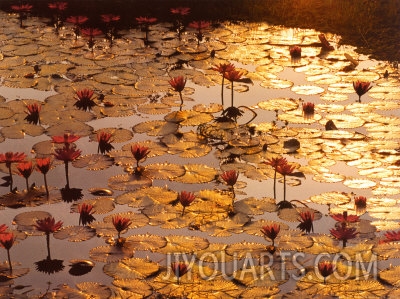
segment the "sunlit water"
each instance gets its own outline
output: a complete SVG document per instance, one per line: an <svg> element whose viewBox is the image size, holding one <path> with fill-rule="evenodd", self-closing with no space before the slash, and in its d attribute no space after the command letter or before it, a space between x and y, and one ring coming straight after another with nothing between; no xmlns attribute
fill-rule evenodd
<svg viewBox="0 0 400 299"><path fill-rule="evenodd" d="M95 247L105 245L105 238L96 237L84 242L69 242L51 237L52 257L64 260L64 270L50 275L36 271L34 262L46 258L45 236L31 236L15 245L11 251L12 260L20 262L23 267L30 268L30 273L14 280L15 285L29 286L21 290L33 290L27 294L43 294L47 291L56 292L59 285L64 284L74 288L76 284L83 282L98 282L110 286L113 279L102 272L103 263L98 261L92 271L82 276L73 276L68 273L70 259L90 259L89 250ZM287 200L298 200L321 212L323 217L314 223L314 234L329 234L329 230L335 223L328 214L330 209L326 206L313 203L308 199L312 196L331 191L341 192L372 197L371 188L361 189L350 188L341 183L326 183L316 182L309 173L299 186L287 186ZM234 92L234 104L252 107L258 114L253 123L273 122L276 118L275 112L257 108L258 103L274 98L302 98L304 102L327 103L320 99L321 93L308 95L298 94L290 88L266 88L261 86L259 81L253 78L253 84L248 84L248 92ZM227 237L214 237L206 232L194 231L187 228L168 230L155 226L147 225L141 228L131 229L124 236L149 233L156 235L192 235L204 237L211 243L221 243L232 244L246 241L269 244L264 238L243 233L237 234ZM124 173L121 166L114 166L101 171L90 171L70 167L70 179L72 187L83 188L84 199L93 198L87 191L89 187L107 187L109 178L114 175ZM78 224L79 214L70 212L71 203L59 203L48 205L16 209L6 208L0 211L1 222L11 226L12 220L17 214L28 211L48 211L58 220L62 220L65 226ZM139 114L127 117L109 117L87 122L95 131L102 128L115 127L131 130L135 124L152 119L162 119L164 116ZM194 105L200 103L207 105L213 103L220 103L221 86L217 84L208 87L200 86L188 80L187 86L194 89L193 102L185 102L183 108L188 111ZM236 201L249 197L272 197L273 179L260 181L252 180L242 175L238 179L246 183L246 187L237 194ZM31 150L32 145L40 141L49 140L48 136L43 135L36 137L26 136L22 139L7 139L0 144L0 152L13 151L24 152L31 158L35 157ZM43 100L55 91L42 92L30 89L19 89L2 86L0 92L8 101L28 99ZM168 162L177 164L194 163L202 163L218 168L219 161L212 152L208 156L192 159L184 159L171 155L149 158L146 163ZM177 191L184 190L196 192L200 190L225 187L213 182L206 184L184 184L154 179L153 186L167 187ZM282 71L276 74L277 79L293 81L293 87L314 84L307 80L307 76L301 72L296 72L296 64L287 64ZM280 53L279 59L283 59L288 46L296 43L296 29L282 27L275 30L281 33L282 45L272 46L274 56ZM50 171L48 185L60 189L65 182L64 169L61 165ZM335 165L329 168L330 172L343 174L348 177L360 177L357 170L343 162L338 161ZM97 142L89 142L89 137L83 137L75 143L84 154L97 153ZM355 68L354 77L362 73L362 69L372 69L386 62L372 61L363 56L359 56L360 64ZM160 253L135 252L135 257L148 258L159 263L164 267L168 267L167 258ZM252 54L247 53L246 62L241 61L241 55L231 60L236 66L256 73L257 64L250 63ZM261 215L254 216L253 220L264 219L286 222L292 230L296 228L298 221L289 222L281 220L276 213L265 213ZM294 154L284 154L289 160L306 166L310 161L307 156L301 156ZM289 123L288 127L306 127L324 130L322 123L317 122L309 125ZM294 279L281 286L282 293L290 292L296 288ZM398 109L379 111L379 114L398 117L400 110ZM30 182L35 182L37 186L42 184L42 176L35 172L30 178ZM356 54L350 46L336 50L336 56L346 53ZM354 103L358 98L354 92L350 92L344 104L348 105ZM109 215L133 209L123 205L117 205ZM15 174L14 181L19 190L23 189L24 180ZM155 138L135 133L132 142ZM282 200L283 195L282 182L277 184L277 201ZM237 32L238 40L243 40L239 24L232 28L227 24L227 28ZM225 104L230 102L231 90L225 88ZM308 56L306 64L312 64L320 58ZM373 100L367 93L361 100L367 103ZM255 24L252 28L268 28L268 24ZM367 213L361 217L366 220L374 220ZM225 53L221 50L216 56L222 59ZM114 197L124 192L115 189ZM327 90L329 85L315 84ZM255 43L257 36L253 39L249 38L248 43ZM318 34L310 30L307 35L314 36ZM95 215L99 222L105 215ZM356 130L365 133L365 128L357 128ZM1 187L4 194L8 191L6 187ZM123 144L114 144L117 150ZM254 48L254 55L260 55ZM290 43L284 44L285 37ZM234 46L236 42L226 42ZM4 259L4 250L0 256ZM397 194L392 197L397 201ZM382 261L381 268L386 266Z"/></svg>

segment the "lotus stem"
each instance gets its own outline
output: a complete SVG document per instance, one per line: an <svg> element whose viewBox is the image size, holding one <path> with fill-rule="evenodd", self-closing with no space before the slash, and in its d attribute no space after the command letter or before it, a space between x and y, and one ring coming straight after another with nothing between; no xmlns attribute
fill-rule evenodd
<svg viewBox="0 0 400 299"><path fill-rule="evenodd" d="M234 102L234 98L233 100L234 96L233 84L233 80L231 83L231 107L233 107Z"/></svg>
<svg viewBox="0 0 400 299"><path fill-rule="evenodd" d="M224 105L224 76L222 76L221 91L221 101L223 107Z"/></svg>
<svg viewBox="0 0 400 299"><path fill-rule="evenodd" d="M66 182L66 189L69 189L69 174L68 165L68 161L66 161L64 162L65 166Z"/></svg>
<svg viewBox="0 0 400 299"><path fill-rule="evenodd" d="M47 248L48 256L47 254L47 259L51 260L50 245L50 234L48 233L46 233L46 238Z"/></svg>
<svg viewBox="0 0 400 299"><path fill-rule="evenodd" d="M12 271L12 266L10 254L10 249L7 249L7 254L9 266L9 270L11 274Z"/></svg>
<svg viewBox="0 0 400 299"><path fill-rule="evenodd" d="M284 201L286 201L286 175L284 175L283 178L284 192Z"/></svg>
<svg viewBox="0 0 400 299"><path fill-rule="evenodd" d="M13 188L13 178L12 176L11 163L8 167L9 171L10 183L10 192L12 192Z"/></svg>
<svg viewBox="0 0 400 299"><path fill-rule="evenodd" d="M49 192L48 188L47 177L45 173L44 176L44 181L46 192L47 197L49 197Z"/></svg>
<svg viewBox="0 0 400 299"><path fill-rule="evenodd" d="M275 167L274 176L273 190L274 196L275 201L276 199L276 183L277 171Z"/></svg>

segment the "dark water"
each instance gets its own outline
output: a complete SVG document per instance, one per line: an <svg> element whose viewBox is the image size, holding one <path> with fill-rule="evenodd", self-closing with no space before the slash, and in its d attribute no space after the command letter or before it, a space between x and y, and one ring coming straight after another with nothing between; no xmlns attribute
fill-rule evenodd
<svg viewBox="0 0 400 299"><path fill-rule="evenodd" d="M160 21L174 21L173 17L168 11L173 7L190 7L191 11L185 22L196 20L225 21L239 22L244 21L267 22L271 24L302 28L312 28L324 32L333 32L342 36L342 43L356 46L359 52L380 60L395 62L400 60L400 51L398 47L400 39L400 0L394 0L377 1L373 0L301 0L297 1L285 0L203 0L196 1L184 0L153 0L147 1L125 0L87 0L83 1L69 0L67 8L64 12L66 16L73 15L84 15L88 16L93 25L98 25L100 14L111 13L121 15L119 26L126 28L137 26L135 18L141 16L156 17ZM35 0L27 1L15 1L1 1L0 8L5 11L10 11L10 5L21 3L33 4L32 15L49 17L51 13L47 5L52 1Z"/></svg>

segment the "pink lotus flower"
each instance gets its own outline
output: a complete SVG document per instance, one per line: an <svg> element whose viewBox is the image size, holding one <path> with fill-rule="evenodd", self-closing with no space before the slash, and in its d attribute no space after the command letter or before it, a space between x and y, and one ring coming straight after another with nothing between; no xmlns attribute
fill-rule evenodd
<svg viewBox="0 0 400 299"><path fill-rule="evenodd" d="M342 223L343 224L334 229L331 229L330 232L336 239L341 240L342 240L343 244L343 248L346 247L346 244L349 239L351 239L355 238L357 234L356 229L357 228L350 228L346 226L346 225Z"/></svg>
<svg viewBox="0 0 400 299"><path fill-rule="evenodd" d="M7 254L9 266L9 271L12 272L12 265L10 255L10 250L12 247L15 241L15 237L13 233L11 232L2 232L4 233L0 233L0 245L7 250Z"/></svg>
<svg viewBox="0 0 400 299"><path fill-rule="evenodd" d="M28 111L26 112L27 114L28 115L24 118L31 124L35 124L35 125L40 123L40 117L41 105L36 104L38 103L34 103L32 104L28 104L27 107Z"/></svg>
<svg viewBox="0 0 400 299"><path fill-rule="evenodd" d="M102 131L101 131L97 133L98 147L98 153L99 151L102 155L103 154L110 152L113 148L114 149L113 145L111 144L112 140L112 134Z"/></svg>
<svg viewBox="0 0 400 299"><path fill-rule="evenodd" d="M77 100L74 105L75 106L79 109L87 110L91 110L92 107L96 105L93 99L94 91L90 89L86 88L81 90L76 91Z"/></svg>
<svg viewBox="0 0 400 299"><path fill-rule="evenodd" d="M49 196L49 193L47 179L47 174L50 169L51 165L51 160L48 156L47 158L36 158L36 166L37 170L41 172L43 174L44 178L45 187L47 196Z"/></svg>
<svg viewBox="0 0 400 299"><path fill-rule="evenodd" d="M180 279L183 275L187 273L189 269L186 263L182 262L175 262L171 263L171 268L173 272L177 278L178 285L180 283Z"/></svg>
<svg viewBox="0 0 400 299"><path fill-rule="evenodd" d="M368 82L356 81L357 82L353 82L353 87L355 91L359 97L359 102L361 102L361 96L367 93L367 92L373 87L369 85L372 83Z"/></svg>
<svg viewBox="0 0 400 299"><path fill-rule="evenodd" d="M296 227L298 228L302 231L308 233L309 233L314 230L313 229L314 213L315 212L309 211L305 211L300 213L300 224Z"/></svg>
<svg viewBox="0 0 400 299"><path fill-rule="evenodd" d="M54 218L55 217L45 217L47 218L39 219L37 220L35 225L34 225L37 230L45 233L46 237L47 248L48 254L47 259L51 260L50 247L50 234L56 232L62 228L63 222L61 221L56 222Z"/></svg>
<svg viewBox="0 0 400 299"><path fill-rule="evenodd" d="M318 267L319 273L323 276L324 280L324 285L326 282L326 278L334 272L334 267L332 263L333 262L327 261L323 261L318 263Z"/></svg>

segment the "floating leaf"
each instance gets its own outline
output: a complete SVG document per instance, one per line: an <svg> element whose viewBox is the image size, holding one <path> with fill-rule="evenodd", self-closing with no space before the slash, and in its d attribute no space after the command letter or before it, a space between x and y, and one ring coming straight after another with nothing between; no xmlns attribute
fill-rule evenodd
<svg viewBox="0 0 400 299"><path fill-rule="evenodd" d="M193 184L198 183L206 183L210 182L214 180L218 172L217 170L213 168L206 165L198 164L186 164L185 166L184 164L185 172L186 171L184 175L176 178L173 178L172 181L183 183L189 183Z"/></svg>
<svg viewBox="0 0 400 299"><path fill-rule="evenodd" d="M204 249L208 247L209 243L207 239L195 236L168 235L164 238L167 240L167 245L154 251L161 253L167 254L176 253L191 253Z"/></svg>
<svg viewBox="0 0 400 299"><path fill-rule="evenodd" d="M103 266L103 271L104 273L116 279L138 279L138 278L142 279L154 274L158 272L159 268L159 265L146 259L136 258L126 258L116 262L109 263Z"/></svg>
<svg viewBox="0 0 400 299"><path fill-rule="evenodd" d="M63 240L66 239L71 242L80 242L88 240L96 236L96 230L87 226L67 226L54 233L54 238Z"/></svg>

